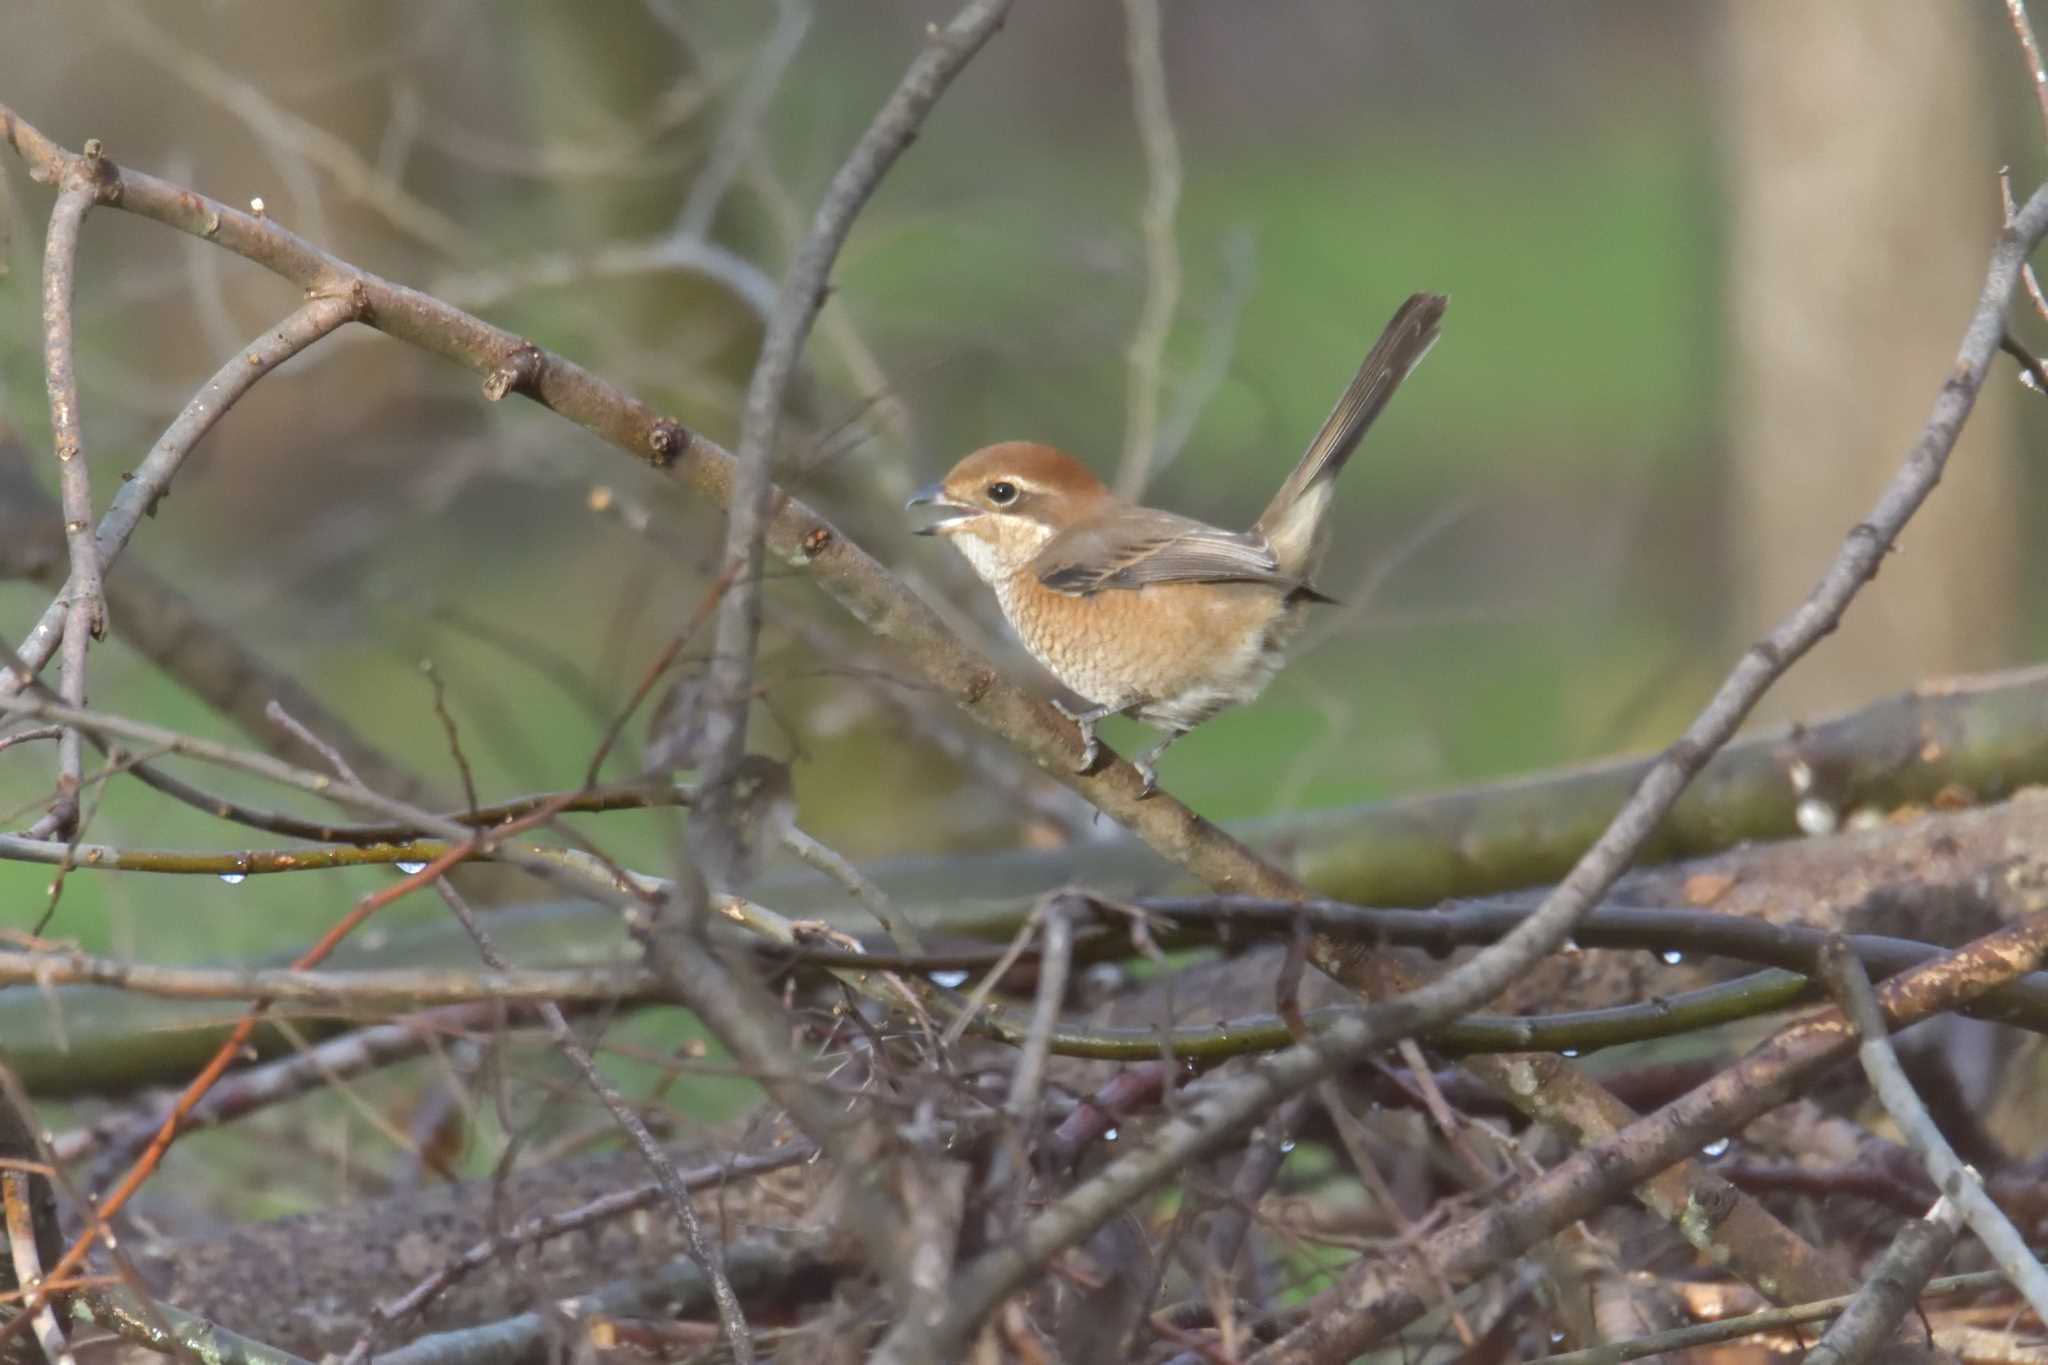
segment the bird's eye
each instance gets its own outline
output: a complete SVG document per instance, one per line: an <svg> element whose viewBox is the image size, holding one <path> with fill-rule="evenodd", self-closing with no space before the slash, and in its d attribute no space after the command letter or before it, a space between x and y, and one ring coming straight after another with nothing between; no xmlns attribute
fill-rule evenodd
<svg viewBox="0 0 2048 1365"><path fill-rule="evenodd" d="M986 491L991 502L997 505L1006 505L1015 501L1018 495L1018 489L1014 484L1007 481L998 481L989 485Z"/></svg>

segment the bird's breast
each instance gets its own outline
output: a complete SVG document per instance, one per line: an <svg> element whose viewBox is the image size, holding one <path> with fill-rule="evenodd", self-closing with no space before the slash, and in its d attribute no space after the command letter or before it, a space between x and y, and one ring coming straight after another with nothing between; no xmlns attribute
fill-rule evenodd
<svg viewBox="0 0 2048 1365"><path fill-rule="evenodd" d="M1230 706L1248 702L1260 692L1284 661L1283 649L1300 622L1303 610L1272 585L1253 583L1154 583L1135 589L1109 589L1085 596L1069 596L1045 587L1027 570L996 582L999 602L1026 649L1066 686L1096 705L1137 709L1140 720L1173 729L1189 729Z"/></svg>

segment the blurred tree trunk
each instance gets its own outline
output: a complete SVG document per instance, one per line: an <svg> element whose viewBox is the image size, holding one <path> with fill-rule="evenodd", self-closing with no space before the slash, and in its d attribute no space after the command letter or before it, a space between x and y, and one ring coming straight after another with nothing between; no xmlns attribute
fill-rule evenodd
<svg viewBox="0 0 2048 1365"><path fill-rule="evenodd" d="M1733 0L1726 9L1728 65L1722 95L1731 219L1727 246L1728 432L1734 482L1727 506L1733 631L1750 640L1808 591L1847 529L1862 516L1918 431L1953 360L1962 324L1979 293L1988 250L2000 223L1987 33L1972 13L1919 0ZM1940 488L1904 535L1897 554L1833 636L1767 702L1781 717L1840 707L1924 677L2006 661L2015 629L2019 507L2011 450L2011 381L2002 375L1982 396Z"/></svg>

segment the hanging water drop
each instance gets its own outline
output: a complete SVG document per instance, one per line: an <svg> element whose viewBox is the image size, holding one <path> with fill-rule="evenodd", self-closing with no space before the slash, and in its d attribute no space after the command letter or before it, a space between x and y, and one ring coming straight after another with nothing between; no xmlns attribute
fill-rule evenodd
<svg viewBox="0 0 2048 1365"><path fill-rule="evenodd" d="M231 886L241 884L246 878L246 874L241 872L220 873L220 880L224 883Z"/></svg>
<svg viewBox="0 0 2048 1365"><path fill-rule="evenodd" d="M945 989L956 989L965 984L971 974L964 970L949 970L929 972L929 979L936 985Z"/></svg>
<svg viewBox="0 0 2048 1365"><path fill-rule="evenodd" d="M407 875L414 875L424 870L428 863L422 860L400 860L395 863L396 869Z"/></svg>
<svg viewBox="0 0 2048 1365"><path fill-rule="evenodd" d="M1703 1156L1709 1159L1716 1159L1726 1154L1732 1145L1729 1137L1723 1136L1706 1144L1700 1149Z"/></svg>
<svg viewBox="0 0 2048 1365"><path fill-rule="evenodd" d="M1682 951L1674 949L1665 949L1659 955L1664 964L1674 966L1679 965L1685 960Z"/></svg>

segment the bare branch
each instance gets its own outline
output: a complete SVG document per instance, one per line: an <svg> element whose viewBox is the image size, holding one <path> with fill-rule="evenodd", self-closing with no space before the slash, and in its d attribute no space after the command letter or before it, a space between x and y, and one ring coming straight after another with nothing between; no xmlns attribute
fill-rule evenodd
<svg viewBox="0 0 2048 1365"><path fill-rule="evenodd" d="M427 1007L468 1005L494 1000L517 1006L546 1002L624 1002L673 999L653 974L633 967L528 968L500 972L429 968L398 968L327 972L285 968L207 968L173 967L96 956L69 950L24 951L0 949L0 985L36 986L95 985L168 998L199 1000L269 1000L331 1013L386 1012Z"/></svg>
<svg viewBox="0 0 2048 1365"><path fill-rule="evenodd" d="M2048 135L2048 69L2044 69L2043 57L2026 10L2025 0L2006 0L2006 10L2026 63L2042 118L2044 135Z"/></svg>
<svg viewBox="0 0 2048 1365"><path fill-rule="evenodd" d="M42 311L44 355L54 450L58 463L70 574L63 595L63 653L60 695L73 706L83 706L87 693L87 656L92 641L104 637L107 625L101 561L92 533L93 507L74 366L73 306L80 228L96 199L97 143L92 143L85 157L74 163L53 208L45 246ZM59 742L57 793L50 817L30 832L68 835L77 831L78 794L83 772L83 736L75 729L67 729Z"/></svg>
<svg viewBox="0 0 2048 1365"><path fill-rule="evenodd" d="M118 558L144 516L154 509L188 454L213 426L255 383L284 362L359 315L364 299L347 287L309 300L275 327L265 331L201 386L116 494L92 539L99 567L108 567ZM66 607L61 600L52 604L24 639L17 653L30 668L39 670L51 657L63 632ZM11 671L0 671L0 698L19 694L25 679ZM67 532L73 516L66 506Z"/></svg>
<svg viewBox="0 0 2048 1365"><path fill-rule="evenodd" d="M698 170L674 225L673 235L683 239L706 240L720 206L751 153L762 119L809 27L813 15L809 0L777 0L775 26L756 54L702 169Z"/></svg>
<svg viewBox="0 0 2048 1365"><path fill-rule="evenodd" d="M10 1248L15 1283L25 1290L38 1290L44 1285L45 1271L39 1251L31 1179L24 1171L0 1168L0 1206L4 1206L5 1235ZM32 1329L48 1365L76 1365L52 1300L46 1299L33 1313Z"/></svg>
<svg viewBox="0 0 2048 1365"><path fill-rule="evenodd" d="M831 268L857 215L947 87L1002 22L1010 0L970 0L946 27L935 32L827 187L805 239L781 285L748 390L730 499L724 558L734 580L719 609L714 650L706 678L705 745L709 758L702 776L700 808L691 823L691 843L703 875L717 890L730 890L739 861L732 780L744 752L753 668L761 617L760 576L773 488L771 473L785 397L811 324L822 305Z"/></svg>
<svg viewBox="0 0 2048 1365"><path fill-rule="evenodd" d="M922 941L913 921L899 912L885 893L844 856L791 823L781 834L782 846L800 860L829 877L872 914L876 920L894 941L914 951L922 951Z"/></svg>
<svg viewBox="0 0 2048 1365"><path fill-rule="evenodd" d="M1846 944L1835 938L1820 954L1820 969L1856 1032L1858 1057L1875 1093L1909 1144L1920 1153L1936 1183L2040 1320L2048 1323L2048 1275L2020 1233L1986 1193L1979 1173L1961 1161L1924 1106L1891 1047L1887 1027L1866 973Z"/></svg>

